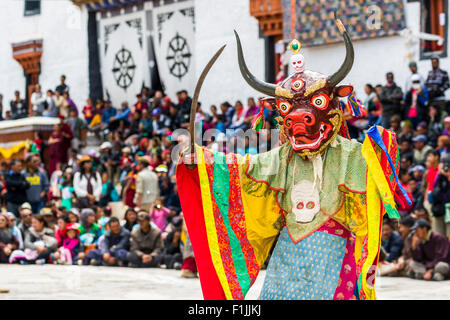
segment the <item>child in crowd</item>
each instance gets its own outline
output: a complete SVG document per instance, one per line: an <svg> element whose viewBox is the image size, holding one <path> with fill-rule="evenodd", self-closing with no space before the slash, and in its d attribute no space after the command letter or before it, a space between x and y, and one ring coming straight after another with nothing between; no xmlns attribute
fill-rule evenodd
<svg viewBox="0 0 450 320"><path fill-rule="evenodd" d="M67 264L72 265L77 256L79 249L79 241L78 236L80 232L78 225L73 223L70 223L66 225L63 233L62 244L57 250L54 254L54 263L63 264Z"/></svg>
<svg viewBox="0 0 450 320"><path fill-rule="evenodd" d="M88 125L90 124L94 116L95 111L94 107L90 98L87 99L87 104L84 106L83 111L84 117Z"/></svg>
<svg viewBox="0 0 450 320"><path fill-rule="evenodd" d="M61 191L61 205L70 211L72 208L73 201L74 197L73 176L73 171L71 168L67 168L64 173L60 187Z"/></svg>

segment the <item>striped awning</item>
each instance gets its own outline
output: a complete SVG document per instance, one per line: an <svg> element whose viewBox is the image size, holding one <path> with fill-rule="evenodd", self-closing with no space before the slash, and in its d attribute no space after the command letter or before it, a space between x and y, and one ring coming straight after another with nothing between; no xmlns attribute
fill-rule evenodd
<svg viewBox="0 0 450 320"><path fill-rule="evenodd" d="M72 0L73 3L80 6L84 6L90 11L105 11L135 5L148 1L153 1L151 0Z"/></svg>

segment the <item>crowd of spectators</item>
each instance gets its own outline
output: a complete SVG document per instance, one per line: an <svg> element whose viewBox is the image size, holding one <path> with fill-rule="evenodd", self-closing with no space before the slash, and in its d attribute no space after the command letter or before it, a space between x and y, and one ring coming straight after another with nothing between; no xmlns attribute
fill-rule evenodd
<svg viewBox="0 0 450 320"><path fill-rule="evenodd" d="M16 160L1 163L0 172L4 212L0 216L0 262L21 263L47 263L109 265L182 269L183 277L196 277L196 267L183 219L175 178L176 164L172 161L171 152L178 142L173 133L177 128L189 128L191 99L185 89L177 93L177 101L173 101L162 92L143 87L131 108L126 101L117 106L110 101L87 99L84 108L78 108L70 98L69 88L63 75L60 85L53 91L49 89L44 97L38 84L31 98L33 115L59 117L60 121L47 141L37 133L25 163ZM366 85L365 114L355 117L345 112L350 137L362 141L365 132L371 125L381 125L395 132L400 152L400 183L406 190L411 200L411 205L399 199L397 203L401 219L399 224L386 218L383 225L380 274L403 275L426 280L441 280L449 276L450 248L450 170L450 120L445 93L449 86L448 73L440 69L438 58L432 58L432 69L426 78L420 75L414 62L409 65L411 73L404 88L398 87L391 72L387 74L385 85ZM215 128L217 133L202 143L213 151L219 151L256 154L262 143L270 150L271 134L263 139L246 135L244 147L228 150L223 142L234 139L231 129L250 129L253 118L261 111L262 99L248 98L245 104L238 100L234 105L224 101L218 108L212 105L206 113L199 104L194 121L202 123L202 131ZM28 115L26 102L17 91L7 119L18 119ZM264 109L266 129L276 128L276 112ZM89 149L86 142L88 136L97 138L100 147ZM119 219L112 213L116 202L125 204ZM43 154L47 148L50 161L44 169Z"/></svg>

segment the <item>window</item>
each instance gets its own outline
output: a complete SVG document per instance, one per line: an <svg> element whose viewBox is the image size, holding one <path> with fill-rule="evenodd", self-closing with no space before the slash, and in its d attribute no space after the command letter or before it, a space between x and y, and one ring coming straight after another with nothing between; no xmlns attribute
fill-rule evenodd
<svg viewBox="0 0 450 320"><path fill-rule="evenodd" d="M39 15L41 10L41 1L39 0L25 0L24 12L24 16L26 16Z"/></svg>
<svg viewBox="0 0 450 320"><path fill-rule="evenodd" d="M425 39L420 40L421 59L425 59L429 58L433 55L438 55L442 57L447 57L447 21L448 1L444 0L429 0L421 2L421 32L432 35L440 36L444 41Z"/></svg>

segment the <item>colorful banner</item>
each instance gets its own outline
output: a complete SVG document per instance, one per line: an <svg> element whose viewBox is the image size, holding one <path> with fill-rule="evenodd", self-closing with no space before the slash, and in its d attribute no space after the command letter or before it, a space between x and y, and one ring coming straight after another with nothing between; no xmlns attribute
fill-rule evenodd
<svg viewBox="0 0 450 320"><path fill-rule="evenodd" d="M334 12L342 20L353 40L357 40L364 39L395 35L406 27L404 8L402 0L295 0L295 19L296 23L295 28L295 37L305 46L314 46L338 42L342 41L342 37L334 24ZM284 35L285 39L292 39L292 8L291 4L292 0L282 0L283 9L284 31Z"/></svg>

